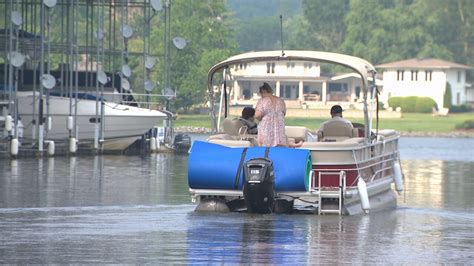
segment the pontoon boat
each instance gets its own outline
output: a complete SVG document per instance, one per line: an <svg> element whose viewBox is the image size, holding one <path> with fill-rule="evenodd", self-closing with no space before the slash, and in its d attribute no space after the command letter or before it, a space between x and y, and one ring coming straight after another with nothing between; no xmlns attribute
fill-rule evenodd
<svg viewBox="0 0 474 266"><path fill-rule="evenodd" d="M372 119L375 112L377 88L374 83L376 71L373 65L365 60L350 55L312 51L266 51L246 53L232 57L213 66L208 72L208 90L215 133L203 142L195 141L190 151L188 175L189 191L193 199L199 201L197 211L245 211L261 213L304 211L320 214L344 214L351 215L376 210L396 207L397 197L394 190L401 192L403 188L403 175L400 164L398 145L400 134L394 130L373 129ZM351 128L335 123L317 135L304 127L286 126L286 134L289 139L295 141L304 140L302 148L270 147L256 147L255 135L246 134L246 128L236 119L224 117L220 131L220 115L227 116L228 103L227 99L233 83L232 69L236 66L261 62L277 63L302 61L319 64L328 63L346 67L361 77L364 123ZM221 91L221 106L215 106L215 93Z"/></svg>

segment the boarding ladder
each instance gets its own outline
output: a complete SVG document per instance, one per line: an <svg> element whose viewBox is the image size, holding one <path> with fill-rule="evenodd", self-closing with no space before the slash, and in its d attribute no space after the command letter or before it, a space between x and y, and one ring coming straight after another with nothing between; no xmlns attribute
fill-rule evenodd
<svg viewBox="0 0 474 266"><path fill-rule="evenodd" d="M339 171L339 173L335 172L319 172L318 177L318 188L319 192L318 196L319 198L319 202L318 215L325 214L342 214L343 195L346 189L346 171ZM329 178L334 178L335 175L338 175L338 187L321 187L322 180ZM323 208L323 199L332 199L338 202L338 208Z"/></svg>

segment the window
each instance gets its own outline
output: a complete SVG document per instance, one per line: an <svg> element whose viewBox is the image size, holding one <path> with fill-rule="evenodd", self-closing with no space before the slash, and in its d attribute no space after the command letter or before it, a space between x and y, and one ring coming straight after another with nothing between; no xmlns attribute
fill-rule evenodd
<svg viewBox="0 0 474 266"><path fill-rule="evenodd" d="M418 79L418 71L416 70L412 70L411 73L411 80L413 81L417 81Z"/></svg>
<svg viewBox="0 0 474 266"><path fill-rule="evenodd" d="M457 82L460 83L461 81L462 74L461 71L458 71L457 74Z"/></svg>
<svg viewBox="0 0 474 266"><path fill-rule="evenodd" d="M402 70L397 70L397 81L403 81L404 71Z"/></svg>
<svg viewBox="0 0 474 266"><path fill-rule="evenodd" d="M291 98L291 86L287 85L285 87L285 93L284 98Z"/></svg>
<svg viewBox="0 0 474 266"><path fill-rule="evenodd" d="M251 99L251 90L247 88L244 89L242 95L243 93L243 99L246 100Z"/></svg>
<svg viewBox="0 0 474 266"><path fill-rule="evenodd" d="M460 105L461 103L461 93L459 92L458 91L456 95L457 105Z"/></svg>
<svg viewBox="0 0 474 266"><path fill-rule="evenodd" d="M328 90L330 92L338 92L345 93L349 90L346 88L348 88L347 83L329 83Z"/></svg>
<svg viewBox="0 0 474 266"><path fill-rule="evenodd" d="M432 79L432 72L431 70L427 70L426 72L425 70L425 81L431 81Z"/></svg>
<svg viewBox="0 0 474 266"><path fill-rule="evenodd" d="M304 85L303 89L303 93L306 94L310 92L310 87L308 85Z"/></svg>
<svg viewBox="0 0 474 266"><path fill-rule="evenodd" d="M267 73L275 73L275 63L267 63Z"/></svg>

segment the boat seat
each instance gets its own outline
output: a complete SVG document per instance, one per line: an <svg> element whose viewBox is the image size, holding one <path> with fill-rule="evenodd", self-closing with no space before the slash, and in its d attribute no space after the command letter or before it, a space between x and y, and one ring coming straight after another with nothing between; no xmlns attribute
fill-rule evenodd
<svg viewBox="0 0 474 266"><path fill-rule="evenodd" d="M257 141L257 134L247 134L247 126L241 121L237 118L227 118L223 121L223 125L224 133L222 134L217 135L209 137L209 139L214 138L220 139L237 140L247 140L251 142L252 144L256 145Z"/></svg>
<svg viewBox="0 0 474 266"><path fill-rule="evenodd" d="M211 135L207 138L208 142L210 140L216 139L223 140L236 140L236 138L230 135L225 133L220 133L222 134Z"/></svg>
<svg viewBox="0 0 474 266"><path fill-rule="evenodd" d="M247 132L247 126L244 125L242 121L241 121L237 118L232 118L228 117L224 119L223 123L223 127L224 133L228 134L232 136L238 136Z"/></svg>
<svg viewBox="0 0 474 266"><path fill-rule="evenodd" d="M307 141L307 137L309 133L306 127L296 126L285 126L285 133L289 140L293 140L294 142Z"/></svg>
<svg viewBox="0 0 474 266"><path fill-rule="evenodd" d="M395 130L385 129L383 130L379 130L378 135L384 137L382 138L386 140L388 139L395 138L399 137L399 133Z"/></svg>
<svg viewBox="0 0 474 266"><path fill-rule="evenodd" d="M253 146L251 142L252 141L244 140L236 140L218 139L209 139L208 142L211 143L217 144L228 147L249 147Z"/></svg>
<svg viewBox="0 0 474 266"><path fill-rule="evenodd" d="M345 139L358 137L359 133L357 128L354 128L347 124L348 123L344 123L337 121L331 121L324 125L324 130L318 132L318 140L324 142L336 142L345 140Z"/></svg>
<svg viewBox="0 0 474 266"><path fill-rule="evenodd" d="M323 148L335 148L346 149L357 148L365 145L366 139L361 137L356 137L354 138L348 138L344 140L336 142L304 142L302 146L302 148L314 149Z"/></svg>

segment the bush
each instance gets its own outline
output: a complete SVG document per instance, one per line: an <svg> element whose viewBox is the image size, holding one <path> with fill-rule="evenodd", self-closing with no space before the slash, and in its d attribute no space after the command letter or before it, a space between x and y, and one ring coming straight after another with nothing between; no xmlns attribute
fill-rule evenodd
<svg viewBox="0 0 474 266"><path fill-rule="evenodd" d="M459 105L451 106L450 111L452 113L459 113L468 112L472 111L472 107L470 105L466 104L461 104L463 105Z"/></svg>
<svg viewBox="0 0 474 266"><path fill-rule="evenodd" d="M380 110L385 110L385 108L384 103L379 101L378 104L379 111Z"/></svg>
<svg viewBox="0 0 474 266"><path fill-rule="evenodd" d="M412 113L415 112L415 108L416 102L418 97L414 96L410 96L408 97L404 97L401 102L400 106L402 110L402 112Z"/></svg>
<svg viewBox="0 0 474 266"><path fill-rule="evenodd" d="M474 129L474 120L467 120L462 123L460 124L455 125L456 129Z"/></svg>
<svg viewBox="0 0 474 266"><path fill-rule="evenodd" d="M443 107L451 109L452 103L452 98L451 87L449 83L447 82L446 81L446 85L445 92L443 98Z"/></svg>
<svg viewBox="0 0 474 266"><path fill-rule="evenodd" d="M404 98L402 97L392 97L388 99L388 105L394 109L398 107L400 107L402 99Z"/></svg>
<svg viewBox="0 0 474 266"><path fill-rule="evenodd" d="M433 109L433 108L436 104L436 103L432 98L428 97L419 97L416 99L415 108L415 112L418 113L431 113Z"/></svg>

